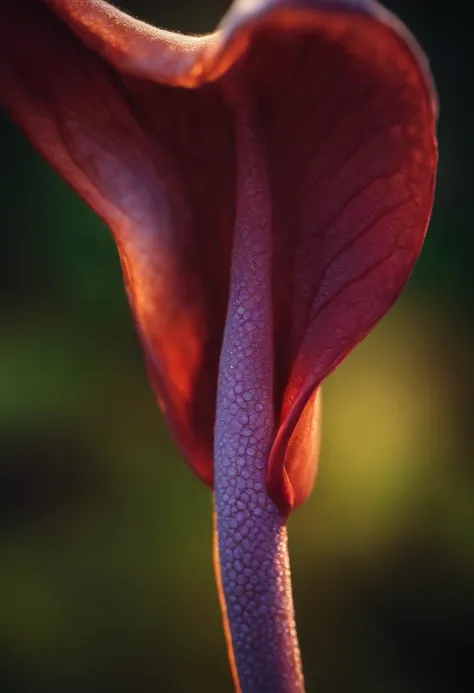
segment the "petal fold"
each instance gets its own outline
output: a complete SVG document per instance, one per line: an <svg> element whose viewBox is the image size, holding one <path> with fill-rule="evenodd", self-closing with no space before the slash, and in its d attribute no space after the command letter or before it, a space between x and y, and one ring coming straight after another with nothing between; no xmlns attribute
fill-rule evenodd
<svg viewBox="0 0 474 693"><path fill-rule="evenodd" d="M215 38L211 34L202 37L179 34L157 28L147 23L133 18L104 0L44 0L46 5L60 17L89 48L100 55L120 72L140 78L174 86L196 86L195 72L199 70L199 63L202 55Z"/></svg>

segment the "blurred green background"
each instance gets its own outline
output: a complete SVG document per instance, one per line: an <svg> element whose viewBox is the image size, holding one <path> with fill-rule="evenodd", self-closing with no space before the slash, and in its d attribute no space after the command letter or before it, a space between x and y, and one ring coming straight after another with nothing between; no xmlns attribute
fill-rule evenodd
<svg viewBox="0 0 474 693"><path fill-rule="evenodd" d="M180 459L164 426L150 389L125 298L116 251L108 232L44 163L2 113L0 121L2 245L0 363L0 690L5 693L151 693L155 691L232 691L211 563L211 498ZM343 693L456 693L473 690L474 588L473 344L473 101L473 66L468 3L394 2L386 3L404 19L429 53L441 100L439 184L434 215L423 253L408 287L396 307L325 385L323 439L319 480L311 501L290 520L290 543L297 614L308 692ZM164 27L196 32L212 29L228 5L223 0L121 1L121 6Z"/></svg>

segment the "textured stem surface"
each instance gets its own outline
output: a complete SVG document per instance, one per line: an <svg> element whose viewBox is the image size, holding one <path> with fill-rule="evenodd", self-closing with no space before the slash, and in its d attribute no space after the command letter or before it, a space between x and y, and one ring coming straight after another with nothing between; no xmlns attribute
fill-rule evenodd
<svg viewBox="0 0 474 693"><path fill-rule="evenodd" d="M260 136L256 113L250 107L239 107L236 114L237 200L229 303L220 363L215 442L215 497L219 568L217 572L226 624L238 679L236 683L243 693L303 693L304 687L294 616L285 522L266 492L266 472L268 455L274 432L273 391L273 339L271 283L271 205L264 142Z"/></svg>

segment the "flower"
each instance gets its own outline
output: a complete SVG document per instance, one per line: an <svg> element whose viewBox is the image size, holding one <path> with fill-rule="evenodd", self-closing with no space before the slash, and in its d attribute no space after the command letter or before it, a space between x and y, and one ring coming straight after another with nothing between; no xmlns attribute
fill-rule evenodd
<svg viewBox="0 0 474 693"><path fill-rule="evenodd" d="M251 533L249 514L272 516L263 543L267 548L281 529L272 510L275 505L282 520L306 500L313 486L318 461L320 385L383 316L399 296L420 253L432 207L437 159L435 94L424 55L402 24L373 0L236 0L214 34L196 37L162 31L130 17L102 0L0 0L0 100L31 142L111 228L120 255L127 291L156 396L187 462L205 483L216 486L217 519L233 516L218 550L235 555L245 539L229 548L241 520ZM243 690L266 690L254 670L245 676L240 636L238 611L229 617L238 663ZM278 674L281 682L299 668L296 655ZM231 567L223 577L225 598L236 589ZM251 490L263 485L267 487L251 501ZM291 598L284 607L292 612Z"/></svg>

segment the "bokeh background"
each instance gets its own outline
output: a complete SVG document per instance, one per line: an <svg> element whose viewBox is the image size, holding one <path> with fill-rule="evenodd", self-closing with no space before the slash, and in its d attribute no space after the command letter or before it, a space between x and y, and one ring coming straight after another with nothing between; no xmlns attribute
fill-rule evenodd
<svg viewBox="0 0 474 693"><path fill-rule="evenodd" d="M35 153L3 113L0 117L0 212L1 216L0 329L0 690L4 693L147 693L154 691L232 691L211 564L211 498L182 462L164 426L149 385L122 286L118 259L109 233ZM393 1L386 3L404 19L429 53L441 100L439 182L433 219L421 259L399 304L326 383L320 476L312 499L290 520L290 540L296 607L308 690L336 693L460 693L474 690L474 602L473 327L473 68L469 2ZM121 7L168 28L199 32L212 29L228 5L224 0L120 1Z"/></svg>

